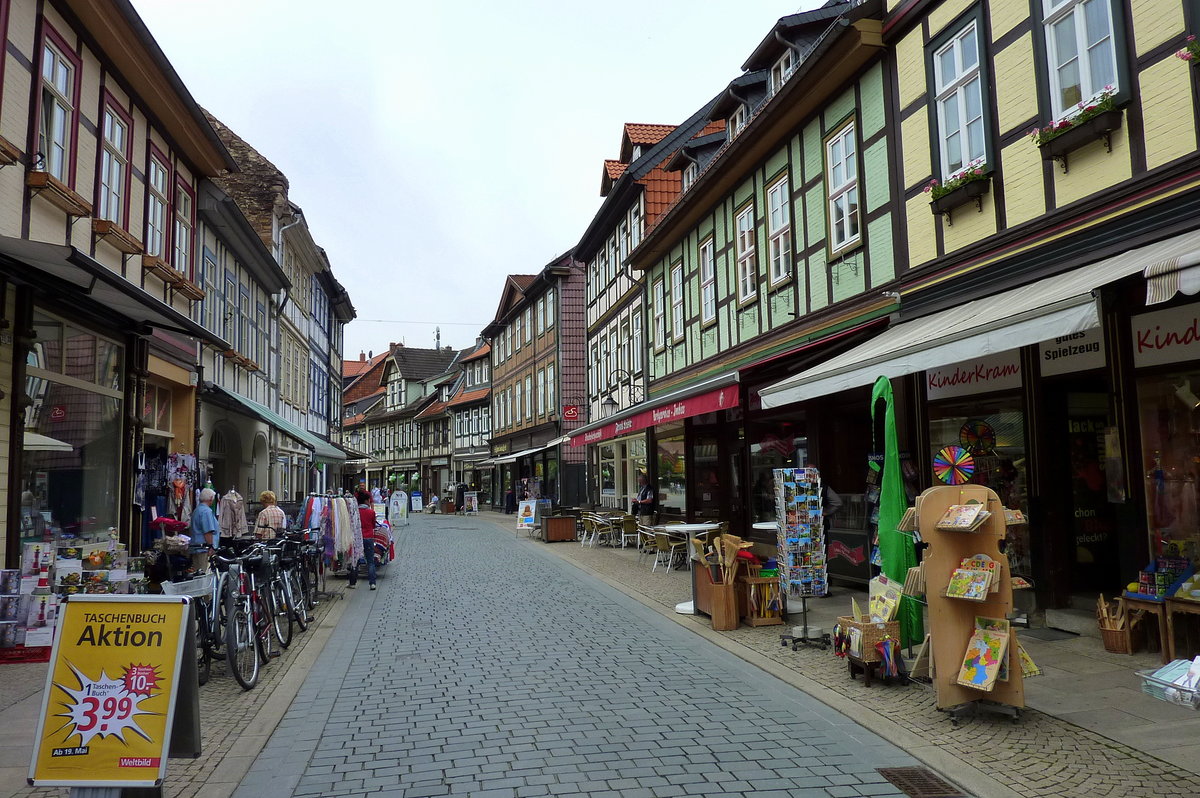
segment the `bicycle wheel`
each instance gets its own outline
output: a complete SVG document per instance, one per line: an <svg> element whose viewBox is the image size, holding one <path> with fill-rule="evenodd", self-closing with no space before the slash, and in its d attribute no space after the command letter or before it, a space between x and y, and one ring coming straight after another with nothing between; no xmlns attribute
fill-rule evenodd
<svg viewBox="0 0 1200 798"><path fill-rule="evenodd" d="M209 680L211 673L211 659L207 645L209 636L208 625L209 613L206 600L201 599L195 603L196 623L196 630L195 628L198 684L203 686Z"/></svg>
<svg viewBox="0 0 1200 798"><path fill-rule="evenodd" d="M315 579L316 573L315 569L305 567L298 570L298 574L300 582L303 605L307 611L315 608L317 604L315 585Z"/></svg>
<svg viewBox="0 0 1200 798"><path fill-rule="evenodd" d="M308 629L308 608L305 600L303 587L304 577L302 569L297 568L285 573L286 586L291 598L289 605L292 617L302 633Z"/></svg>
<svg viewBox="0 0 1200 798"><path fill-rule="evenodd" d="M264 665L268 663L272 655L272 609L269 594L266 589L255 591L252 598L256 646L260 663Z"/></svg>
<svg viewBox="0 0 1200 798"><path fill-rule="evenodd" d="M272 631L282 647L287 648L290 644L294 631L292 604L287 587L285 583L286 575L280 574L270 580L269 600L271 615Z"/></svg>
<svg viewBox="0 0 1200 798"><path fill-rule="evenodd" d="M217 598L210 611L207 644L211 660L218 661L226 658L225 638L227 625L227 603L224 599L232 580L226 576L222 574L216 593Z"/></svg>
<svg viewBox="0 0 1200 798"><path fill-rule="evenodd" d="M250 599L233 586L233 579L227 580L226 599L225 648L228 665L235 678L244 690L250 690L257 684L259 672L259 661L256 629Z"/></svg>

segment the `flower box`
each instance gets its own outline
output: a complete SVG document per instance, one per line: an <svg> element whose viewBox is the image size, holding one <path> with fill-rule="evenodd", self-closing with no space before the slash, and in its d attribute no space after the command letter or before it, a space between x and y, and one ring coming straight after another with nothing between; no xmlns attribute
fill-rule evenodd
<svg viewBox="0 0 1200 798"><path fill-rule="evenodd" d="M929 202L931 210L935 215L944 215L948 223L950 222L950 211L973 200L976 202L978 211L982 212L982 198L990 189L990 178L969 180L951 191Z"/></svg>
<svg viewBox="0 0 1200 798"><path fill-rule="evenodd" d="M70 216L75 217L81 217L90 215L93 207L80 195L63 183L44 171L32 171L27 174L26 183L34 195L42 195L51 203Z"/></svg>
<svg viewBox="0 0 1200 798"><path fill-rule="evenodd" d="M172 286L173 290L182 296L189 300L196 301L202 300L206 294L201 288L181 274L177 273L178 276Z"/></svg>
<svg viewBox="0 0 1200 798"><path fill-rule="evenodd" d="M132 255L142 253L142 244L128 232L115 222L105 219L92 219L92 226L93 234L99 239L104 239L122 253Z"/></svg>
<svg viewBox="0 0 1200 798"><path fill-rule="evenodd" d="M1111 133L1122 126L1123 111L1114 109L1102 112L1043 141L1039 144L1044 160L1058 160L1065 174L1068 170L1068 154L1099 140L1104 142L1108 153L1112 150Z"/></svg>

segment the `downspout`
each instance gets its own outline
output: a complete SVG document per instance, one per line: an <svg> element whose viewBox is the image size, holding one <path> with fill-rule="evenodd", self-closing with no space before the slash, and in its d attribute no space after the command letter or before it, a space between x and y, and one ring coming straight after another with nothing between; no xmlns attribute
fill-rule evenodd
<svg viewBox="0 0 1200 798"><path fill-rule="evenodd" d="M281 291L283 298L274 308L275 316L275 329L277 330L275 354L280 367L276 369L276 400L274 409L278 413L279 400L278 396L280 371L282 367L282 331L280 320L284 309L291 297L289 289L285 288ZM277 447L268 446L268 484L274 487L283 488L280 479ZM279 264L282 269L283 258L284 233L303 222L303 213L298 210L293 213L294 221L284 226L279 229L279 242L280 250L278 254ZM291 464L289 455L288 469Z"/></svg>

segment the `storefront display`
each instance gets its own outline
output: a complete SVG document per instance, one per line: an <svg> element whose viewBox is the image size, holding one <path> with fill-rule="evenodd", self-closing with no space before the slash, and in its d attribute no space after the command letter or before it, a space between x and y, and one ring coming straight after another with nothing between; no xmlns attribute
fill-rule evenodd
<svg viewBox="0 0 1200 798"><path fill-rule="evenodd" d="M669 437L659 437L656 442L657 448L656 459L660 514L683 518L686 508L687 474L687 463L683 432L678 433Z"/></svg>

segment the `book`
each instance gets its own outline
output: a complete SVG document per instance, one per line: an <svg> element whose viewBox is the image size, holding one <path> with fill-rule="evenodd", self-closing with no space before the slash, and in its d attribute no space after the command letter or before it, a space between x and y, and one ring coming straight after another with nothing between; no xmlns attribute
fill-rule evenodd
<svg viewBox="0 0 1200 798"><path fill-rule="evenodd" d="M897 531L908 532L915 532L918 527L918 521L915 507L908 507L905 513L897 526Z"/></svg>
<svg viewBox="0 0 1200 798"><path fill-rule="evenodd" d="M983 602L987 597L991 580L990 572L964 568L958 568L953 573L946 590L946 597L959 598Z"/></svg>
<svg viewBox="0 0 1200 798"><path fill-rule="evenodd" d="M1017 650L1023 678L1029 678L1043 674L1041 670L1019 642Z"/></svg>
<svg viewBox="0 0 1200 798"><path fill-rule="evenodd" d="M982 504L950 505L935 526L941 531L950 531L973 532L980 528L991 515Z"/></svg>
<svg viewBox="0 0 1200 798"><path fill-rule="evenodd" d="M960 685L983 691L991 691L994 687L1002 665L1006 657L1009 638L1008 634L986 629L975 629L968 643L956 682Z"/></svg>
<svg viewBox="0 0 1200 798"><path fill-rule="evenodd" d="M987 572L989 575L989 592L997 592L999 588L999 577L998 562L986 555L982 554L978 554L971 557L963 558L960 562L960 568Z"/></svg>
<svg viewBox="0 0 1200 798"><path fill-rule="evenodd" d="M885 575L880 575L870 580L869 589L868 610L871 622L885 622L893 620L898 609L902 593L900 585L890 580Z"/></svg>

